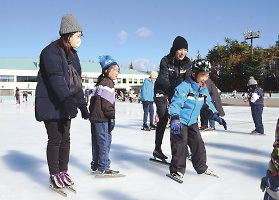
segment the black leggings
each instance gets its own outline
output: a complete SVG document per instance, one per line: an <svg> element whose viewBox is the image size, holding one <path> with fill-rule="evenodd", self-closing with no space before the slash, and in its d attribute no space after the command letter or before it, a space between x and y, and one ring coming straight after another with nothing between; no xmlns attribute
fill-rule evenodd
<svg viewBox="0 0 279 200"><path fill-rule="evenodd" d="M156 104L158 117L159 117L159 121L157 124L155 140L155 150L161 150L161 147L164 134L168 120L169 114L168 115L167 103L167 99L164 97L155 98L154 99Z"/></svg>
<svg viewBox="0 0 279 200"><path fill-rule="evenodd" d="M44 121L48 136L48 141L46 153L47 153L47 159L49 170L50 175L56 174L62 171L66 171L68 170L68 166L70 149L70 128L71 120L61 119L58 120Z"/></svg>

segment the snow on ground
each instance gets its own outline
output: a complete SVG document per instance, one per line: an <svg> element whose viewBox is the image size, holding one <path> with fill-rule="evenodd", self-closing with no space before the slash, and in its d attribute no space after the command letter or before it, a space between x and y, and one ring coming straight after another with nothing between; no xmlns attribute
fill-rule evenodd
<svg viewBox="0 0 279 200"><path fill-rule="evenodd" d="M78 194L65 190L68 194L67 199L121 200L178 199L214 200L218 199L229 200L253 199L254 200L263 199L263 194L259 187L261 178L265 175L272 147L279 108L264 108L263 120L266 136L254 136L247 134L254 129L249 107L238 107L228 106L224 107L226 114L225 118L228 124L228 130L224 131L222 126L216 125L217 130L212 132L202 132L207 151L207 164L221 178L216 178L204 175L197 175L193 168L190 161L187 161L187 169L184 179L184 183L180 184L165 176L169 167L147 161L151 157L154 146L155 131L147 132L141 130L143 113L141 104L117 102L116 107L116 126L114 130L110 156L112 161L111 168L126 174L125 178L115 178L97 179L93 176L87 174L90 170L91 148L90 123L82 119L79 114L77 118L72 121L71 132L71 150L69 168L69 173L75 181L75 188ZM48 181L49 177L46 159L46 152L47 135L43 124L36 121L34 117L34 108L32 102L15 105L15 101L3 101L0 107L0 200L65 199L66 198L49 189ZM169 128L165 133L162 150L170 158Z"/></svg>

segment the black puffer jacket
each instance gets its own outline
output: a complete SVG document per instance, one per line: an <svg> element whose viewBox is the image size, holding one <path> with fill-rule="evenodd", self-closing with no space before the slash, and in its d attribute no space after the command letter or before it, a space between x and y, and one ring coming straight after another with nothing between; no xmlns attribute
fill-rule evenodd
<svg viewBox="0 0 279 200"><path fill-rule="evenodd" d="M63 103L66 98L72 96L79 106L86 103L82 89L78 92L76 94L72 94L69 90L68 86L69 82L68 65L66 58L66 55L63 49L56 44L52 43L44 48L40 56L40 69L38 73L37 80L38 81L36 89L35 108L35 115L37 121L42 121L60 119L69 119L69 116ZM81 76L81 68L79 59L77 55L71 54L69 57L74 67ZM74 115L70 117L73 118L77 116Z"/></svg>
<svg viewBox="0 0 279 200"><path fill-rule="evenodd" d="M209 78L205 83L209 91L209 93L212 99L212 102L217 110L220 117L221 115L221 117L225 116L225 113L223 109L221 100L220 95L217 90L217 88L213 81Z"/></svg>
<svg viewBox="0 0 279 200"><path fill-rule="evenodd" d="M191 61L176 61L173 63L170 61L169 56L164 56L166 57L163 57L160 63L160 69L159 74L154 86L154 97L163 97L163 96L169 99L169 102L174 94L174 90L178 85L189 77L191 76Z"/></svg>

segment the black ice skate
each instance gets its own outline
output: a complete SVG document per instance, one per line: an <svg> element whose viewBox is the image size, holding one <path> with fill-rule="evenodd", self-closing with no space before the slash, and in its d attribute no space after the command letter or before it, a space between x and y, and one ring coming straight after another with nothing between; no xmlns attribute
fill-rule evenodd
<svg viewBox="0 0 279 200"><path fill-rule="evenodd" d="M98 178L106 178L119 177L123 177L127 176L124 174L120 174L119 171L111 170L113 169L109 169L104 171L100 174L96 174L95 177Z"/></svg>
<svg viewBox="0 0 279 200"><path fill-rule="evenodd" d="M154 158L157 158L161 160L165 160L169 158L163 154L162 150L154 150L153 153Z"/></svg>
<svg viewBox="0 0 279 200"><path fill-rule="evenodd" d="M157 163L168 165L170 165L170 163L165 160L168 158L168 157L164 155L162 151L160 150L154 150L153 153L154 158L149 158L149 160Z"/></svg>
<svg viewBox="0 0 279 200"><path fill-rule="evenodd" d="M146 123L143 123L143 126L141 130L150 131L150 129Z"/></svg>
<svg viewBox="0 0 279 200"><path fill-rule="evenodd" d="M154 124L150 124L150 130L156 130L156 126Z"/></svg>

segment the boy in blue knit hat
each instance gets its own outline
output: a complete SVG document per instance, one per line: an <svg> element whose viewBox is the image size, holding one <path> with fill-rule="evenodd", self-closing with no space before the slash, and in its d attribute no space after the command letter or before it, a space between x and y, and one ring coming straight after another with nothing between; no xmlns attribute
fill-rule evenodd
<svg viewBox="0 0 279 200"><path fill-rule="evenodd" d="M110 161L109 156L111 141L111 133L114 128L115 124L115 93L114 84L113 80L116 80L119 73L119 67L115 60L108 55L99 57L102 70L102 74L98 78L96 85L91 97L89 109L90 111L91 133L92 139L92 157L91 168L94 173L106 175L116 174L120 172L110 169Z"/></svg>

